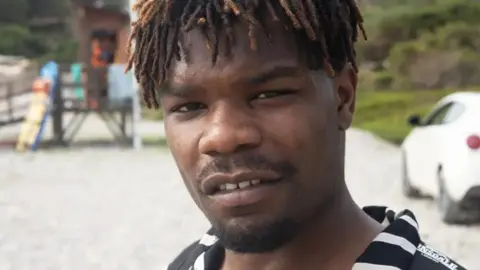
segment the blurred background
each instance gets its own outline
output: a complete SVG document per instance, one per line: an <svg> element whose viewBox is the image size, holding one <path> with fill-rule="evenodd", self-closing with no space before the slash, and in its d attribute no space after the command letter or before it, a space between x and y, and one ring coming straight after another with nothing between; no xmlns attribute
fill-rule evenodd
<svg viewBox="0 0 480 270"><path fill-rule="evenodd" d="M125 48L132 18L127 0L0 0L0 269L24 270L69 269L160 269L186 245L197 238L208 228L208 222L194 205L185 189L166 145L161 112L144 109L136 95L137 87L130 73L124 73L126 58ZM423 239L473 270L480 270L480 228L478 224L480 205L480 86L480 1L470 0L356 0L363 11L368 40L356 43L360 71L354 127L347 133L347 180L354 197L361 205L374 204L388 205L395 210L410 209L418 216Z"/></svg>

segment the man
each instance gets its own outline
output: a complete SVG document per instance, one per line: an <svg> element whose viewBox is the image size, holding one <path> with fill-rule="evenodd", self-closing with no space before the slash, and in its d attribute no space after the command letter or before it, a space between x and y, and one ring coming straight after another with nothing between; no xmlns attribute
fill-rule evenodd
<svg viewBox="0 0 480 270"><path fill-rule="evenodd" d="M169 0L139 0L134 7L139 14L132 36L135 46L130 62L141 85L146 106L164 109L166 134L169 145L186 186L195 202L212 224L212 229L202 238L184 250L167 268L173 270L202 269L215 270L370 269L465 269L421 242L415 217L409 210L395 214L384 207L368 207L362 210L352 200L344 179L345 131L350 127L354 113L357 76L354 45L362 20L354 0Z"/></svg>

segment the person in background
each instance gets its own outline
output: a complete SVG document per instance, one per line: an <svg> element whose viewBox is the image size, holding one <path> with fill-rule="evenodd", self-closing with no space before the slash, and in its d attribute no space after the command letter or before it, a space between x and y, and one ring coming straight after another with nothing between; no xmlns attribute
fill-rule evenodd
<svg viewBox="0 0 480 270"><path fill-rule="evenodd" d="M358 36L363 34L362 17L354 0L187 0L138 0L134 8L138 13L131 38L135 45L129 62L143 90L143 97L148 108L163 109L168 143L184 182L194 201L213 226L203 237L186 248L167 268L173 270L284 270L331 270L398 270L415 269L419 270L466 269L425 244L419 235L419 226L413 213L407 209L396 213L384 206L359 207L352 198L345 181L345 136L354 116L357 76L354 45Z"/></svg>

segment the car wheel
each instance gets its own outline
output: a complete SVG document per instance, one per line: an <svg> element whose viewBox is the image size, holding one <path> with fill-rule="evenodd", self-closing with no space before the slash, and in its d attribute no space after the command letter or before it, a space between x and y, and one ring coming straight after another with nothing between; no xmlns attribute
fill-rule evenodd
<svg viewBox="0 0 480 270"><path fill-rule="evenodd" d="M439 193L437 199L437 203L443 222L447 224L466 224L471 222L471 218L466 211L462 210L460 206L452 199L448 193L448 191L445 186L445 176L441 167L438 172L438 179Z"/></svg>
<svg viewBox="0 0 480 270"><path fill-rule="evenodd" d="M421 192L417 189L412 186L410 180L409 176L407 163L406 156L405 152L402 152L402 177L401 175L402 181L402 192L406 197L411 198L421 198L422 196Z"/></svg>

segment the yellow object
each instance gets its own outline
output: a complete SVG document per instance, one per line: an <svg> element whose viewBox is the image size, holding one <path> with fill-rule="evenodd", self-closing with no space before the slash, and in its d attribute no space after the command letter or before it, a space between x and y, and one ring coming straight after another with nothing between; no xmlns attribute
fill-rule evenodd
<svg viewBox="0 0 480 270"><path fill-rule="evenodd" d="M38 132L39 132L40 126L47 108L47 104L49 97L47 93L41 92L37 92L33 94L32 101L27 115L21 129L18 139L16 147L16 151L24 151L33 144Z"/></svg>

